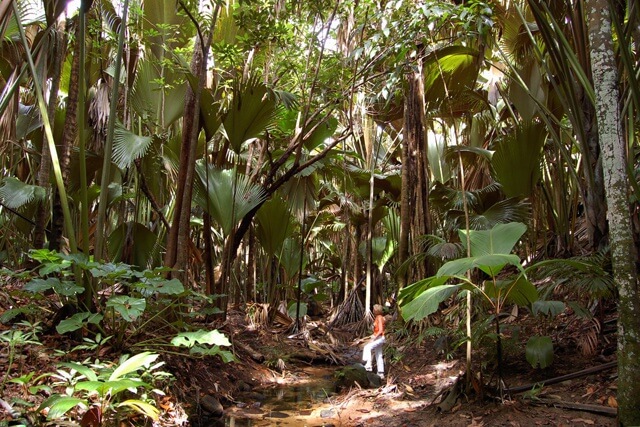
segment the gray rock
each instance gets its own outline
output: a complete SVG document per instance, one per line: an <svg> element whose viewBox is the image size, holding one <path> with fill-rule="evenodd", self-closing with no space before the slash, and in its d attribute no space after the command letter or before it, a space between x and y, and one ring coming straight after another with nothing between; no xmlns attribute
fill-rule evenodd
<svg viewBox="0 0 640 427"><path fill-rule="evenodd" d="M363 365L356 363L352 365L347 366L337 371L335 375L336 379L336 388L339 390L353 387L356 383L365 388L373 388L381 386L381 379L374 373L366 371Z"/></svg>
<svg viewBox="0 0 640 427"><path fill-rule="evenodd" d="M206 395L201 398L200 405L203 411L215 417L222 417L223 413L224 413L224 409L222 405L217 398L211 395Z"/></svg>

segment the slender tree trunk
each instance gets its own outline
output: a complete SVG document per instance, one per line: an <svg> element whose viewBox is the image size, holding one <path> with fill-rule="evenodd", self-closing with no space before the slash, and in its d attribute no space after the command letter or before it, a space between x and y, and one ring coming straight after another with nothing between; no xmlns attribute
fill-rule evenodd
<svg viewBox="0 0 640 427"><path fill-rule="evenodd" d="M62 142L59 161L65 186L68 184L68 178L71 150L77 135L77 112L79 89L79 68L80 64L78 55L80 42L79 37L76 37L74 48L74 52L71 69L66 107L66 113L63 131ZM51 236L49 243L49 250L60 250L64 226L64 214L59 194L57 191L54 195L52 211Z"/></svg>
<svg viewBox="0 0 640 427"><path fill-rule="evenodd" d="M164 265L178 270L176 274L184 283L187 276L186 271L187 265L188 243L190 236L191 201L193 189L193 182L195 167L197 141L200 128L199 117L201 94L205 84L207 67L207 58L217 15L217 9L212 21L209 33L204 40L198 37L191 64L192 74L198 77L198 85L194 90L188 85L185 100L185 106L182 130L182 143L181 147L174 214L168 239Z"/></svg>
<svg viewBox="0 0 640 427"><path fill-rule="evenodd" d="M607 218L609 223L612 263L615 283L617 283L619 296L618 309L619 313L618 328L618 390L619 424L625 426L640 425L640 302L638 278L635 264L637 260L631 224L629 205L629 188L626 170L626 148L619 106L619 83L612 36L610 3L606 0L586 0L586 15L588 20L591 62L596 100L596 112L608 209Z"/></svg>

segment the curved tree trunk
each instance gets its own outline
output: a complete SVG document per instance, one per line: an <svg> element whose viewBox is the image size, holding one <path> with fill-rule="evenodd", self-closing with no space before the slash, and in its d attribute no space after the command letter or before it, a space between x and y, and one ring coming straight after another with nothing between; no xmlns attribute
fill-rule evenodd
<svg viewBox="0 0 640 427"><path fill-rule="evenodd" d="M586 10L589 27L590 53L596 101L596 110L608 209L607 218L609 222L612 260L614 280L618 287L619 300L618 307L619 314L618 327L618 386L619 424L625 426L640 425L640 332L640 301L638 277L635 265L637 260L630 217L628 192L629 188L626 170L626 146L619 106L619 83L612 36L610 3L605 0L586 0Z"/></svg>

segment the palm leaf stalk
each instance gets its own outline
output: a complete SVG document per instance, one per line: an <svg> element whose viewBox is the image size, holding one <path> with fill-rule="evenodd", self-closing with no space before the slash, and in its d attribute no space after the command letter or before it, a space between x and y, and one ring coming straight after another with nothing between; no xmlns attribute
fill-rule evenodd
<svg viewBox="0 0 640 427"><path fill-rule="evenodd" d="M20 39L24 45L29 69L32 75L39 108L51 157L54 175L62 206L65 226L68 236L70 248L72 253L77 253L77 245L65 187L62 172L51 125L48 115L48 110L37 75L30 48L21 23L21 19L19 9L15 0L12 4L20 35Z"/></svg>
<svg viewBox="0 0 640 427"><path fill-rule="evenodd" d="M77 119L78 133L79 159L80 181L80 217L82 250L85 255L89 257L89 210L88 203L86 157L86 145L84 129L85 127L85 105L86 101L85 82L85 68L86 46L85 42L86 22L86 12L90 5L90 0L82 0L79 11L79 27L78 31L79 41L79 54L78 83L79 87L78 94ZM93 307L93 297L95 293L95 288L90 280L86 280L83 293L81 297L85 306L91 310Z"/></svg>

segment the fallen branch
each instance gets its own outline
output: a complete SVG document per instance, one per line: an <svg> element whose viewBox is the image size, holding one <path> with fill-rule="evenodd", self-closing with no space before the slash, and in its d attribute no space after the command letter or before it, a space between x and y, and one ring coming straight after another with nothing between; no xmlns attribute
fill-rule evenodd
<svg viewBox="0 0 640 427"><path fill-rule="evenodd" d="M617 361L612 361L599 366L589 368L576 372L545 380L534 383L521 386L513 387L504 390L504 394L515 394L528 391L534 388L558 383L573 379L574 379L589 375L613 368L617 366Z"/></svg>
<svg viewBox="0 0 640 427"><path fill-rule="evenodd" d="M617 416L618 409L600 405L585 404L574 402L568 402L551 399L539 399L531 403L538 404L544 404L544 405L558 408L574 410L588 412L603 415L615 417Z"/></svg>

